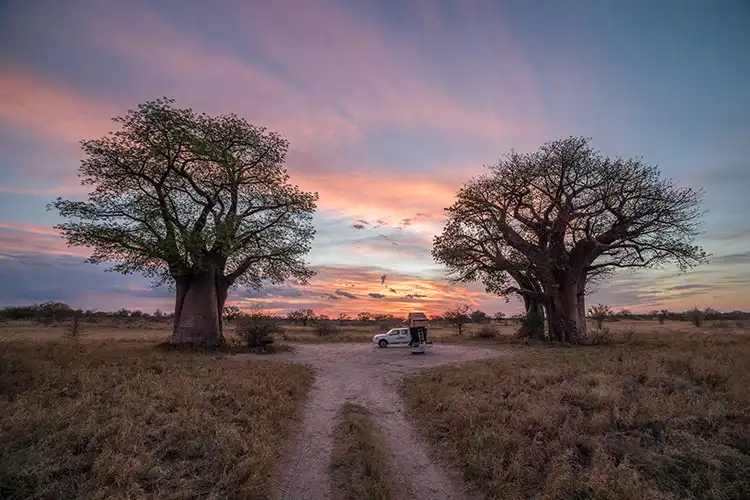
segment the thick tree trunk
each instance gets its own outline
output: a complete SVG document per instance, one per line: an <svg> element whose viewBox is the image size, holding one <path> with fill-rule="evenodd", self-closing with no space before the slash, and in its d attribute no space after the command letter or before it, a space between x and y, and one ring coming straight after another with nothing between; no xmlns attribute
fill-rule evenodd
<svg viewBox="0 0 750 500"><path fill-rule="evenodd" d="M565 342L579 343L587 339L587 330L585 322L585 315L581 316L581 308L579 304L579 280L573 277L565 276L557 286L547 292L547 309L548 327L550 334L550 338ZM582 302L584 309L586 302Z"/></svg>
<svg viewBox="0 0 750 500"><path fill-rule="evenodd" d="M222 310L228 289L218 279L214 268L209 270L191 275L178 277L176 281L177 289L175 309L175 318L172 339L172 343L180 344L216 346L224 343L221 321L221 314L220 303Z"/></svg>
<svg viewBox="0 0 750 500"><path fill-rule="evenodd" d="M545 336L544 327L544 307L543 303L540 299L533 297L523 296L526 318L516 333L516 336L523 338L530 338L539 340L543 340Z"/></svg>

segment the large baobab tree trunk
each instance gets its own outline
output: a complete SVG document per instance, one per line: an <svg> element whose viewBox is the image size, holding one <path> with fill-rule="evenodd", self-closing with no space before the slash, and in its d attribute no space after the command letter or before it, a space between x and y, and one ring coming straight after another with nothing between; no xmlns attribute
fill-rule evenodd
<svg viewBox="0 0 750 500"><path fill-rule="evenodd" d="M175 316L172 339L172 343L179 344L216 346L222 344L224 340L222 328L221 314L227 294L227 288L214 268L209 270L176 278L176 292Z"/></svg>
<svg viewBox="0 0 750 500"><path fill-rule="evenodd" d="M546 290L547 298L546 302L547 308L547 315L550 338L565 342L579 343L587 339L587 329L584 315L580 312L585 310L585 303L582 296L579 296L580 289L579 284L580 279L569 275L564 275L555 286L548 286Z"/></svg>

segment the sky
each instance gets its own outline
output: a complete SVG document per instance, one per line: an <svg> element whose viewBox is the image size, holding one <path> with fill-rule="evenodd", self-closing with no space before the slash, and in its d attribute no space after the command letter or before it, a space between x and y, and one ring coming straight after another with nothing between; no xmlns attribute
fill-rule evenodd
<svg viewBox="0 0 750 500"><path fill-rule="evenodd" d="M283 135L291 143L287 166L293 183L320 194L315 220L317 234L308 260L318 273L307 287L286 283L257 291L235 290L229 300L243 308L259 302L270 312L309 307L320 313L357 315L358 311L437 314L464 302L488 312L519 313L520 302L486 294L480 284L452 285L430 255L431 244L460 185L511 150L534 151L544 142L572 135L588 136L604 155L640 156L683 185L705 189L705 228L698 242L713 255L712 262L683 275L674 268L619 274L598 288L588 301L636 311L714 307L719 310L750 309L750 160L750 4L745 1L630 1L602 0L552 1L348 0L84 1L0 0L0 306L58 300L83 309L173 310L172 292L136 275L123 276L84 262L86 249L67 247L52 226L61 220L44 206L58 196L79 199L86 195L77 178L81 139L98 138L116 129L111 119L144 102L164 96L176 99L176 106L213 114L233 112Z"/></svg>

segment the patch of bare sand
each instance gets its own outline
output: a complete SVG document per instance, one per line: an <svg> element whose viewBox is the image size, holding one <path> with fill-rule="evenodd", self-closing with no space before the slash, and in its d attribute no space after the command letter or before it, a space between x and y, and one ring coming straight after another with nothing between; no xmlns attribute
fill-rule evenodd
<svg viewBox="0 0 750 500"><path fill-rule="evenodd" d="M507 356L511 355L507 348L457 345L434 345L425 355L412 355L407 348L390 347L385 349L359 344L319 344L297 346L296 352L273 355L267 358L282 359L312 365L317 371L316 381L307 401L300 433L295 439L290 460L285 463L287 469L277 488L279 500L320 500L333 498L329 469L336 414L347 400L362 404L374 414L381 435L398 476L394 479L407 487L407 498L418 500L452 500L473 498L454 472L432 456L416 430L415 423L407 421L403 406L397 392L403 378L421 369L442 364Z"/></svg>

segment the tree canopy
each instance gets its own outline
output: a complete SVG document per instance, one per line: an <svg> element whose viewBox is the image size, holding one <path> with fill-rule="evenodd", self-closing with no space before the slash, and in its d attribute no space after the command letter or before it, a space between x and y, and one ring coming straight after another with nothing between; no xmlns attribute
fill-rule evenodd
<svg viewBox="0 0 750 500"><path fill-rule="evenodd" d="M433 257L447 266L454 279L463 281L482 280L490 291L502 294L514 292L533 297L543 297L551 336L565 340L576 340L585 336L585 287L595 278L601 278L620 268L644 268L674 263L683 271L708 260L708 255L693 242L700 229L702 191L682 186L661 176L660 170L639 158L629 159L604 157L590 147L588 138L571 137L544 144L538 151L524 154L513 151L489 168L489 172L470 180L459 190L456 202L446 210L448 220L443 233L435 238Z"/></svg>
<svg viewBox="0 0 750 500"><path fill-rule="evenodd" d="M80 142L85 156L78 171L83 183L93 189L85 201L57 199L52 205L67 221L57 225L69 244L91 247L90 263L112 263L111 270L126 273L138 272L155 279L156 283L173 282L177 287L175 333L180 324L192 332L188 341L207 341L205 331L213 328L204 320L207 315L218 322L217 342L221 340L221 313L229 288L236 283L258 289L265 281L280 282L293 277L304 284L314 274L303 259L315 234L312 222L318 193L307 193L288 183L289 176L284 166L289 143L279 135L252 124L234 114L211 116L173 107L174 100L164 98L142 104L122 117L113 118L121 129L102 138ZM189 296L191 289L197 294L211 297L218 311L208 311ZM200 318L191 313L181 319L181 309L187 300Z"/></svg>

